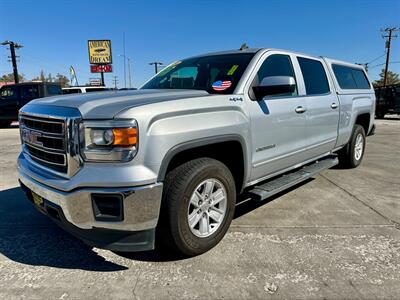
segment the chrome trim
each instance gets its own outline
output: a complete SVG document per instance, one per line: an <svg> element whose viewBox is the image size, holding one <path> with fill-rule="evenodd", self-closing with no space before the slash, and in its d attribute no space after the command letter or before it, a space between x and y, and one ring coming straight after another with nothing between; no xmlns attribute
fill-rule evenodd
<svg viewBox="0 0 400 300"><path fill-rule="evenodd" d="M313 158L303 162L284 169L270 174L257 179L250 182L245 185L245 187L253 186L254 185L260 182L268 179L282 174L297 168L302 167L302 166L319 159L329 155L333 153L332 152L328 152L321 155L317 156Z"/></svg>
<svg viewBox="0 0 400 300"><path fill-rule="evenodd" d="M78 109L74 108L53 106L34 104L27 104L20 110L19 117L20 121L24 118L40 118L39 123L43 118L50 123L58 123L62 122L64 126L63 130L64 134L54 133L54 135L64 138L64 145L66 158L65 160L67 169L66 173L62 173L37 163L36 166L62 177L69 178L76 174L84 163L80 156L79 131L79 124L82 119L81 115ZM33 130L49 134L49 132L45 132L31 128ZM26 154L30 155L28 151L24 150ZM43 161L49 164L53 162ZM31 157L38 159L35 155ZM39 150L47 152L44 150L39 148ZM60 153L52 153L56 155ZM33 147L30 143L29 146ZM21 142L23 142L21 137Z"/></svg>
<svg viewBox="0 0 400 300"><path fill-rule="evenodd" d="M139 138L139 130L136 119L120 119L118 120L90 120L81 122L80 127L80 133L81 153L84 160L90 162L101 162L105 163L109 162L113 163L118 162L127 162L133 159L138 152ZM101 129L110 128L136 128L137 132L137 141L135 146L125 148L123 147L117 147L106 149L86 149L85 134L85 128L103 128Z"/></svg>
<svg viewBox="0 0 400 300"><path fill-rule="evenodd" d="M20 113L20 124L22 119L23 127L25 128L48 134L60 135L64 135L65 133L65 120L63 119L56 119L60 121L55 121L45 120L46 118L46 116L43 120L42 117L39 117L33 118L28 115L24 113ZM39 122L62 125L62 132L60 133L52 133L40 130L26 126L23 120L29 120ZM42 119L37 119L37 118L41 118Z"/></svg>
<svg viewBox="0 0 400 300"><path fill-rule="evenodd" d="M36 156L29 151L29 149L26 149L26 153L35 159L39 160L47 164L53 164L51 165L61 166L65 167L67 164L66 157L65 153L58 153L46 151L42 149L31 145L32 144L27 144L28 146L47 153L54 154L58 155L63 156L64 162L64 164L61 164L50 161L45 160ZM25 145L23 145L23 149L25 149Z"/></svg>
<svg viewBox="0 0 400 300"><path fill-rule="evenodd" d="M82 229L103 228L119 230L136 231L151 229L155 228L157 224L160 211L161 199L163 186L162 183L154 183L149 185L136 187L114 188L84 188L69 192L63 192L49 187L34 180L24 173L19 168L19 178L23 185L40 196L44 199L61 207L62 210L68 222ZM112 222L96 221L94 217L91 199L91 193L102 194L120 194L124 197L123 201L124 205L124 220L120 222Z"/></svg>
<svg viewBox="0 0 400 300"><path fill-rule="evenodd" d="M256 168L265 164L281 159L294 155L298 153L312 149L323 145L334 141L337 139L335 138L328 140L317 144L300 149L286 154L275 157L271 159L256 163L253 164L253 167Z"/></svg>

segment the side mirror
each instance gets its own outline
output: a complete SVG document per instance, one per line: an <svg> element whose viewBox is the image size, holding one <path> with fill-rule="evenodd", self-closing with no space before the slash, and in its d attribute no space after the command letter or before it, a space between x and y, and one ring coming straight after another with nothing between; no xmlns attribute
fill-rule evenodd
<svg viewBox="0 0 400 300"><path fill-rule="evenodd" d="M290 76L272 76L263 78L261 82L258 86L253 86L253 90L257 100L261 100L266 96L285 95L292 94L296 89L296 83L294 78Z"/></svg>

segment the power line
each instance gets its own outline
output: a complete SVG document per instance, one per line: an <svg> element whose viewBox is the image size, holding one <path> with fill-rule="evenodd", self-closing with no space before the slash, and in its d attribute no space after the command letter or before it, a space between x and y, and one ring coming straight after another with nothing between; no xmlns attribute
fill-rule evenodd
<svg viewBox="0 0 400 300"><path fill-rule="evenodd" d="M386 64L387 63L383 63L375 65L374 65L368 68L370 69L378 67ZM400 61L392 61L394 62L389 62L389 64L396 64L400 63Z"/></svg>

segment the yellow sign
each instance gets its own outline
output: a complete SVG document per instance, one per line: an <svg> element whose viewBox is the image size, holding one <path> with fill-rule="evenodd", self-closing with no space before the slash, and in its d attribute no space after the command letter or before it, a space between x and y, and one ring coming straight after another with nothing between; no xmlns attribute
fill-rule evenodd
<svg viewBox="0 0 400 300"><path fill-rule="evenodd" d="M92 64L110 64L112 63L111 42L110 40L88 40L89 60L91 65Z"/></svg>

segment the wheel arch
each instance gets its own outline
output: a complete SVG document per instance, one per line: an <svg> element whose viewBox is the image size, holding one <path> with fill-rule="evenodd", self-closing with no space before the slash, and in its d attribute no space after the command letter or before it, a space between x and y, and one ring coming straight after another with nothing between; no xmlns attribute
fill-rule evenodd
<svg viewBox="0 0 400 300"><path fill-rule="evenodd" d="M239 193L243 191L248 173L247 150L245 141L242 136L235 134L228 134L197 139L179 144L168 150L162 161L158 174L157 181L164 181L166 174L172 169L182 163L189 160L201 157L209 157L219 160L227 166L231 172L235 180L236 188ZM224 150L230 150L227 152Z"/></svg>

